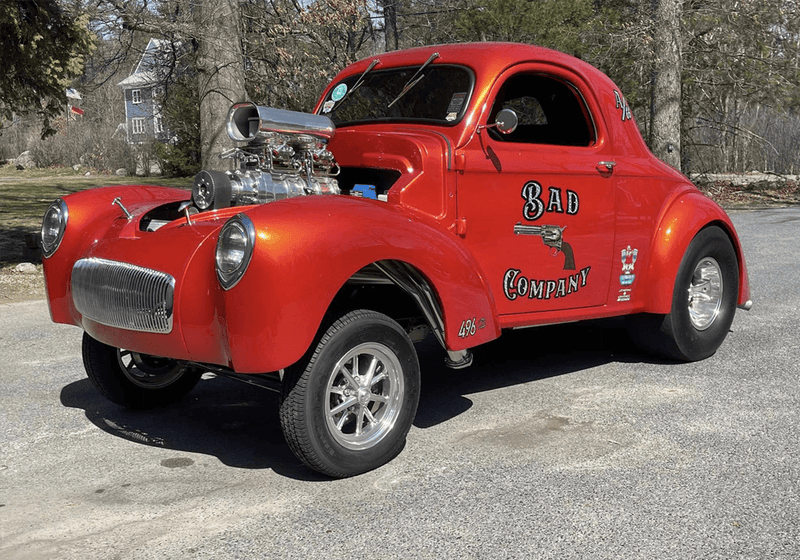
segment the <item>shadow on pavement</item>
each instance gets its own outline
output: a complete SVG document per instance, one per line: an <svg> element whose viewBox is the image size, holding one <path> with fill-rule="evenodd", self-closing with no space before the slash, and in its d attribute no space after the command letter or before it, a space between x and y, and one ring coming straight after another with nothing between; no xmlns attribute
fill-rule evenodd
<svg viewBox="0 0 800 560"><path fill-rule="evenodd" d="M93 424L110 434L145 445L216 456L223 463L232 467L258 469L269 468L287 477L310 481L329 480L307 468L291 453L283 437L278 416L278 394L223 378L202 381L182 402L166 408L138 411L125 409L109 402L98 393L87 378L62 388L61 401L64 406L82 409ZM635 352L621 321L610 320L562 325L508 332L495 341L474 349L474 366L463 370L450 370L444 366L444 351L431 337L418 345L422 372L421 398L414 425L421 429L433 427L468 411L473 404L467 395L559 376L613 362L641 362L643 357Z"/></svg>
<svg viewBox="0 0 800 560"><path fill-rule="evenodd" d="M228 466L251 469L271 469L287 477L310 481L328 479L307 468L292 454L284 440L280 427L277 394L241 383L222 378L202 380L182 402L168 407L148 410L130 410L116 405L106 400L87 379L71 383L61 390L61 402L65 406L84 410L86 417L100 429L123 439L150 446L214 456Z"/></svg>

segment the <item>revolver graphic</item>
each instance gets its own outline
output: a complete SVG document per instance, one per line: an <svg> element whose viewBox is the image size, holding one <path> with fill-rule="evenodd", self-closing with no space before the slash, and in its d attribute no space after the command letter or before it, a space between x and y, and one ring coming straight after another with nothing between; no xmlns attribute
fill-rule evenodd
<svg viewBox="0 0 800 560"><path fill-rule="evenodd" d="M529 226L517 223L514 227L514 231L515 235L536 235L542 237L543 243L551 249L551 253L554 257L560 252L564 253L565 258L563 270L575 270L574 254L571 245L563 240L563 231L567 226L561 227L554 225Z"/></svg>

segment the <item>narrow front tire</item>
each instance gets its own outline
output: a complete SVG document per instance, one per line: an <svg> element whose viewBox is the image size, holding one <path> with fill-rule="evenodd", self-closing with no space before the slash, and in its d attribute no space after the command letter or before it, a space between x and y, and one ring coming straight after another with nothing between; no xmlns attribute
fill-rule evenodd
<svg viewBox="0 0 800 560"><path fill-rule="evenodd" d="M110 401L121 406L135 409L150 408L171 404L180 400L198 383L201 373L175 360L147 355L113 347L105 344L84 333L82 345L83 362L88 377L94 386Z"/></svg>

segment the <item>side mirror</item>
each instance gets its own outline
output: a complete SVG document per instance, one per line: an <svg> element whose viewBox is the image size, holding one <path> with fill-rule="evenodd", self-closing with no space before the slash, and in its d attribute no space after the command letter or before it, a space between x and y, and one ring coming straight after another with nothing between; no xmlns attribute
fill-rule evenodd
<svg viewBox="0 0 800 560"><path fill-rule="evenodd" d="M494 126L501 134L507 135L515 131L518 125L518 117L513 109L503 109L497 114Z"/></svg>

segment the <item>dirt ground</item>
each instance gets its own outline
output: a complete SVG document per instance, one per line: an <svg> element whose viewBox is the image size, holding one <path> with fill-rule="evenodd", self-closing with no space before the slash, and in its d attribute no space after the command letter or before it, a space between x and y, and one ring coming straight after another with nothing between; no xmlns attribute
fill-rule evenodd
<svg viewBox="0 0 800 560"><path fill-rule="evenodd" d="M791 206L800 204L800 187L797 176L784 176L761 173L736 174L692 175L691 179L707 196L728 210Z"/></svg>
<svg viewBox="0 0 800 560"><path fill-rule="evenodd" d="M0 305L4 304L45 298L45 293L44 280L42 272L42 264L37 264L34 272L20 272L16 270L16 265L12 266L8 266L0 269Z"/></svg>

